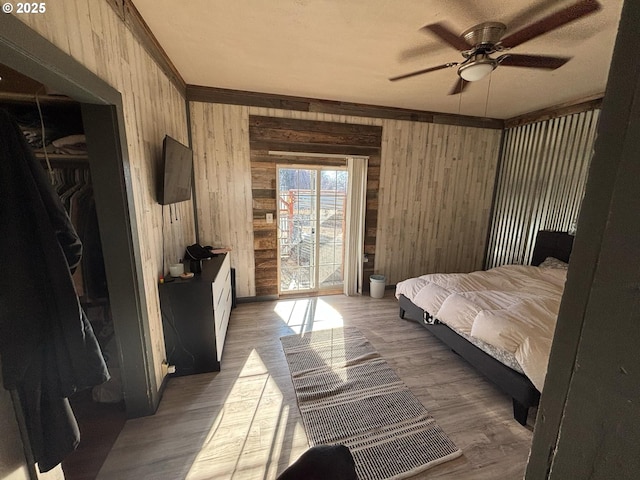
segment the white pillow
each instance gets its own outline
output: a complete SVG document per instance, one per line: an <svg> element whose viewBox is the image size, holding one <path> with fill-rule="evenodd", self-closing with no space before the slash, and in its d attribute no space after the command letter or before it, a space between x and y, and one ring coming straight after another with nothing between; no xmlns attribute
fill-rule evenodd
<svg viewBox="0 0 640 480"><path fill-rule="evenodd" d="M562 261L556 258L552 257L547 257L539 266L539 267L544 268L551 268L567 270L568 268L568 263Z"/></svg>

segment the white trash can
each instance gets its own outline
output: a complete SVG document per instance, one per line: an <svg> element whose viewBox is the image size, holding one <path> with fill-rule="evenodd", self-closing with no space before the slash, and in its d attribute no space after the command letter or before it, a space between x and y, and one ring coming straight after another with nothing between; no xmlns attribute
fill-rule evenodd
<svg viewBox="0 0 640 480"><path fill-rule="evenodd" d="M383 298L385 290L385 280L386 280L384 275L370 275L370 296L373 298Z"/></svg>

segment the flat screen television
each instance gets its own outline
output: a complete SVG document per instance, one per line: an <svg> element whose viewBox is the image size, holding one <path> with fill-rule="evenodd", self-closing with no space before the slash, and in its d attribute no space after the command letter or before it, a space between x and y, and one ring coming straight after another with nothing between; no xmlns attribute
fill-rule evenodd
<svg viewBox="0 0 640 480"><path fill-rule="evenodd" d="M163 146L161 174L159 179L158 196L158 203L166 205L189 200L191 196L192 173L193 167L193 154L191 149L171 137L167 135L164 139Z"/></svg>

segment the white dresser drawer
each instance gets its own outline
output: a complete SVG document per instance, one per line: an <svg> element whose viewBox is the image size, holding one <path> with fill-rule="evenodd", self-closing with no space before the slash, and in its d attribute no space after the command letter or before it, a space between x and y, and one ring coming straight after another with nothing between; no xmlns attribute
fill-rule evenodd
<svg viewBox="0 0 640 480"><path fill-rule="evenodd" d="M227 255L225 259L215 280L212 285L213 293L213 300L214 312L218 307L224 300L225 291L226 287L231 288L231 274L229 256Z"/></svg>
<svg viewBox="0 0 640 480"><path fill-rule="evenodd" d="M215 330L216 342L216 350L218 361L221 359L231 310L232 300L231 273L229 256L227 255L223 264L212 286Z"/></svg>

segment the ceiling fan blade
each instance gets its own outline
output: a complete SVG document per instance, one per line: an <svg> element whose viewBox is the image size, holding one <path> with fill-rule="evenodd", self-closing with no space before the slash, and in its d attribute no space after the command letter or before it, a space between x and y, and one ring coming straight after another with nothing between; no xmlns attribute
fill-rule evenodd
<svg viewBox="0 0 640 480"><path fill-rule="evenodd" d="M468 50L472 47L461 37L457 35L446 26L442 23L435 23L424 26L421 30L425 30L429 31L439 37L443 41L459 51L463 51Z"/></svg>
<svg viewBox="0 0 640 480"><path fill-rule="evenodd" d="M574 4L550 15L528 26L523 28L504 38L500 42L503 47L510 48L514 47L532 39L599 10L602 8L597 0L582 0Z"/></svg>
<svg viewBox="0 0 640 480"><path fill-rule="evenodd" d="M463 90L465 90L469 82L468 82L461 78L458 78L458 80L454 86L447 95L454 95L462 93Z"/></svg>
<svg viewBox="0 0 640 480"><path fill-rule="evenodd" d="M454 61L453 63L449 63L433 67L428 68L402 75L390 78L389 81L395 81L415 76L430 72L439 70L453 66L458 65Z"/></svg>
<svg viewBox="0 0 640 480"><path fill-rule="evenodd" d="M571 59L567 57L561 57L532 55L505 54L497 58L498 63L502 66L524 67L548 69L552 70L561 67Z"/></svg>

